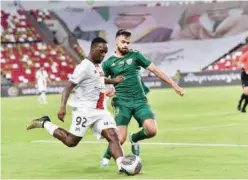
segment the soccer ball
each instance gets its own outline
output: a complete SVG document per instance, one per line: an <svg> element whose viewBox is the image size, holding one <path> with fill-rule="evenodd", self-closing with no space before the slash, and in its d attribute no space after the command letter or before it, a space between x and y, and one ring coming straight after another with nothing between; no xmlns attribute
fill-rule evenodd
<svg viewBox="0 0 248 180"><path fill-rule="evenodd" d="M122 162L121 165L123 171L128 175L134 175L139 174L142 168L142 165L140 157L135 155L128 155L124 157Z"/></svg>

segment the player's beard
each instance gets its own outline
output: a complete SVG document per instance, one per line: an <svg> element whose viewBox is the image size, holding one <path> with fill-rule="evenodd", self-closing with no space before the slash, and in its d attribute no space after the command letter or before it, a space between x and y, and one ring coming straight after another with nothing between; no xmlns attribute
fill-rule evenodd
<svg viewBox="0 0 248 180"><path fill-rule="evenodd" d="M102 60L97 60L93 63L97 64L101 64Z"/></svg>
<svg viewBox="0 0 248 180"><path fill-rule="evenodd" d="M122 49L124 48L117 47L119 52L123 55L127 54L129 50L128 48L126 49Z"/></svg>

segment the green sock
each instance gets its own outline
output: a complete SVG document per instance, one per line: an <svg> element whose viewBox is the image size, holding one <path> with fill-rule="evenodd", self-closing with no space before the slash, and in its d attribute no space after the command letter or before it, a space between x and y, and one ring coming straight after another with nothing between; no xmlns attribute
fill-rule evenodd
<svg viewBox="0 0 248 180"><path fill-rule="evenodd" d="M151 138L148 136L147 135L144 129L143 129L138 132L133 134L132 137L131 136L133 142L136 142L141 140Z"/></svg>
<svg viewBox="0 0 248 180"><path fill-rule="evenodd" d="M109 159L111 159L111 155L110 146L108 144L107 150L105 152L103 157Z"/></svg>

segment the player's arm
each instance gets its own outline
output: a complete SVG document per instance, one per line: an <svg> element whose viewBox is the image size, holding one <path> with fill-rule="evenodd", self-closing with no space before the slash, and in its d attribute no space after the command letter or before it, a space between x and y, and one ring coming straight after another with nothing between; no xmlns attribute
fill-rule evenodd
<svg viewBox="0 0 248 180"><path fill-rule="evenodd" d="M114 86L112 85L106 85L105 90L105 94L107 97L111 97L115 95L116 92Z"/></svg>
<svg viewBox="0 0 248 180"><path fill-rule="evenodd" d="M88 73L88 65L86 61L82 61L80 65L76 66L76 67L73 73L70 77L63 92L62 91L61 104L60 109L57 115L58 115L58 118L62 121L64 121L64 118L66 114L66 105L69 97L72 91L77 85L78 84L86 78Z"/></svg>
<svg viewBox="0 0 248 180"><path fill-rule="evenodd" d="M113 79L105 77L104 81L105 79L105 84L113 84L114 85L119 83L123 81L124 79L124 77L122 76L118 76Z"/></svg>
<svg viewBox="0 0 248 180"><path fill-rule="evenodd" d="M58 115L58 119L64 122L64 118L66 114L66 105L69 97L72 91L76 85L77 84L71 83L73 82L68 81L65 88L64 89L62 93L61 102L60 111L59 109Z"/></svg>
<svg viewBox="0 0 248 180"><path fill-rule="evenodd" d="M153 73L159 78L163 81L167 83L172 86L172 87L176 92L177 93L182 96L183 96L184 92L182 88L180 87L170 78L156 66L152 63L145 57L140 53L138 52L136 52L137 60L138 65L139 65L144 68L147 69Z"/></svg>
<svg viewBox="0 0 248 180"><path fill-rule="evenodd" d="M110 66L108 60L104 62L103 61L102 68L104 72L105 78L105 84L112 84L114 85L119 83L123 81L124 79L124 77L122 76L118 76L113 79L107 77L111 76L111 71Z"/></svg>
<svg viewBox="0 0 248 180"><path fill-rule="evenodd" d="M183 88L180 87L169 77L156 66L152 63L148 66L148 68L147 69L153 73L159 78L163 81L169 84L176 92L177 93L182 96L184 95L184 91Z"/></svg>
<svg viewBox="0 0 248 180"><path fill-rule="evenodd" d="M50 83L52 82L48 75L47 71L44 71L44 76L47 82Z"/></svg>

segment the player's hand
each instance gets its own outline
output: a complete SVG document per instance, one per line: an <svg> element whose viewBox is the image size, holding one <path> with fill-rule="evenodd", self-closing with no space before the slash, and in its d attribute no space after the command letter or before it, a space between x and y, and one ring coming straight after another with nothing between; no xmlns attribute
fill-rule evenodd
<svg viewBox="0 0 248 180"><path fill-rule="evenodd" d="M176 84L175 85L174 83L173 88L177 94L179 94L181 96L185 95L184 94L184 89L180 87Z"/></svg>
<svg viewBox="0 0 248 180"><path fill-rule="evenodd" d="M124 79L124 77L122 76L118 76L113 79L115 85L116 84L117 84L123 81Z"/></svg>
<svg viewBox="0 0 248 180"><path fill-rule="evenodd" d="M116 91L115 92L115 88L108 88L110 89L106 89L105 92L106 96L110 97L114 96Z"/></svg>
<svg viewBox="0 0 248 180"><path fill-rule="evenodd" d="M61 107L58 113L57 112L58 118L58 119L62 121L63 122L64 122L64 118L66 114L66 107Z"/></svg>

